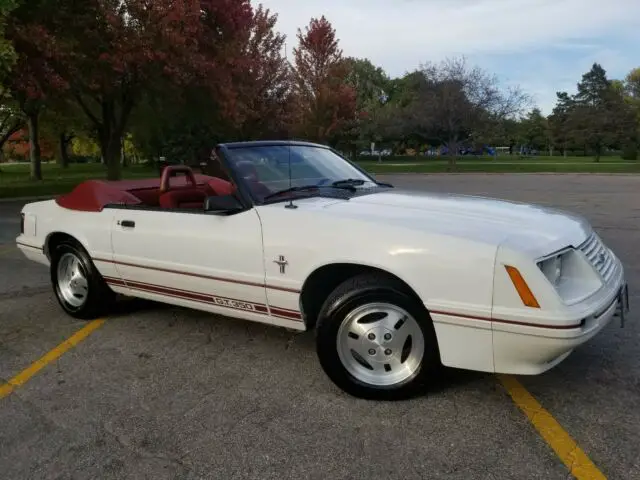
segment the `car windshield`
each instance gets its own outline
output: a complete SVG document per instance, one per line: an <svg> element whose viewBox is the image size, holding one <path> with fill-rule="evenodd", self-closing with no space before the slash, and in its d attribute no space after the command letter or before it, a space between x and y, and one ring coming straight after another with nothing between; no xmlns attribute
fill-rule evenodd
<svg viewBox="0 0 640 480"><path fill-rule="evenodd" d="M287 200L294 196L340 196L351 195L358 191L378 187L375 181L328 148L302 145L261 145L259 146L233 147L228 150L232 167L247 183L255 199L262 203Z"/></svg>

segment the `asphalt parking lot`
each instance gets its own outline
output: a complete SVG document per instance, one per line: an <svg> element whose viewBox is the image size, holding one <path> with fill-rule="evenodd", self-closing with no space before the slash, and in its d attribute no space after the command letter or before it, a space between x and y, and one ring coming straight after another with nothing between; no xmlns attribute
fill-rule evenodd
<svg viewBox="0 0 640 480"><path fill-rule="evenodd" d="M156 304L131 301L84 340L45 367L0 402L0 479L44 478L255 479L564 479L573 477L494 375L449 370L441 388L424 397L400 403L371 403L344 395L325 377L316 360L312 333L296 334L279 329ZM540 376L517 379L564 428L607 479L640 480L640 295L640 176L604 175L476 175L378 176L400 187L493 196L554 206L584 214L625 264L630 291L631 314L624 330L615 322L552 370ZM18 213L22 204L0 202L0 385L6 382L87 324L62 315L51 291L47 269L25 261L11 243L19 228Z"/></svg>

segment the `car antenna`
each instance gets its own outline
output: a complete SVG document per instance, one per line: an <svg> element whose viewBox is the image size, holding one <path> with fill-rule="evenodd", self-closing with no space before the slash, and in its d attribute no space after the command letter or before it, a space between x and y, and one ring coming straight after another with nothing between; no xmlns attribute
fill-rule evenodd
<svg viewBox="0 0 640 480"><path fill-rule="evenodd" d="M291 164L291 145L289 145L288 148L288 164L289 184L289 188L293 187L292 186ZM293 205L293 200L294 199L290 198L289 203L285 205L285 208L292 209L298 209L297 205Z"/></svg>

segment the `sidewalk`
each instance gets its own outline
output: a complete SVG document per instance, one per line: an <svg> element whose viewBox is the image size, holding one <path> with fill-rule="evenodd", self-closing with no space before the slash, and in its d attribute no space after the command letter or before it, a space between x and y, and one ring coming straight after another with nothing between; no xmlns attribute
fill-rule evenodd
<svg viewBox="0 0 640 480"><path fill-rule="evenodd" d="M22 202L24 203L37 201L42 200L48 200L54 198L59 195L45 195L41 196L19 197L0 198L0 203L18 203Z"/></svg>

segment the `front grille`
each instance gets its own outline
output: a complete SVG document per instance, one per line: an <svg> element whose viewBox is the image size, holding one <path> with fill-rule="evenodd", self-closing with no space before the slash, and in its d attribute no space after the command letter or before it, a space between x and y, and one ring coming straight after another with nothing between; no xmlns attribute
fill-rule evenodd
<svg viewBox="0 0 640 480"><path fill-rule="evenodd" d="M614 258L608 248L603 243L597 234L593 233L583 244L578 247L585 255L594 268L596 269L605 281L608 281L611 277L615 270L615 265Z"/></svg>

